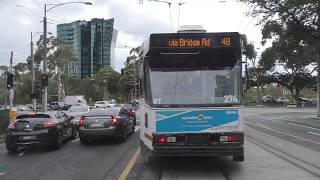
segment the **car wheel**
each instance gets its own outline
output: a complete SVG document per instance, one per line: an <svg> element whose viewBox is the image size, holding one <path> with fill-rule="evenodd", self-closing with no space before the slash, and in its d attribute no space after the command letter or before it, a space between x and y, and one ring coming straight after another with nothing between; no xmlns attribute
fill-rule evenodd
<svg viewBox="0 0 320 180"><path fill-rule="evenodd" d="M72 139L76 139L78 134L78 132L76 128L73 128L72 133Z"/></svg>
<svg viewBox="0 0 320 180"><path fill-rule="evenodd" d="M87 145L88 143L88 139L84 138L80 138L80 141L82 145Z"/></svg>
<svg viewBox="0 0 320 180"><path fill-rule="evenodd" d="M11 144L7 143L6 144L6 148L9 153L16 153L18 151L18 147L15 146Z"/></svg>
<svg viewBox="0 0 320 180"><path fill-rule="evenodd" d="M127 135L128 137L127 133L127 129L128 128L124 127L123 128L122 134L120 138L121 142L125 142L127 139Z"/></svg>
<svg viewBox="0 0 320 180"><path fill-rule="evenodd" d="M62 147L63 143L63 135L61 131L58 131L56 140L55 140L54 144L54 148L59 149Z"/></svg>

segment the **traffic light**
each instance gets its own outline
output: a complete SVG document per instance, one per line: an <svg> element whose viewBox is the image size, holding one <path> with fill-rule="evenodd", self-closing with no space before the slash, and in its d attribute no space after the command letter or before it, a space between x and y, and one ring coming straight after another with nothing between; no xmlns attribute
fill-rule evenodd
<svg viewBox="0 0 320 180"><path fill-rule="evenodd" d="M41 86L43 87L48 86L48 75L47 74L43 74L42 76L41 74Z"/></svg>
<svg viewBox="0 0 320 180"><path fill-rule="evenodd" d="M8 73L7 76L7 87L8 89L12 89L14 85L14 75L10 73Z"/></svg>

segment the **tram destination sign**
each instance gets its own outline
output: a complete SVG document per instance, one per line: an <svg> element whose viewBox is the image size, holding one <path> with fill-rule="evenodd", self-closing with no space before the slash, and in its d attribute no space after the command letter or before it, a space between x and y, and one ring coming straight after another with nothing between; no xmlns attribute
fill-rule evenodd
<svg viewBox="0 0 320 180"><path fill-rule="evenodd" d="M153 48L209 48L240 47L240 37L238 33L232 33L184 33L178 34L180 33L170 34L152 34L150 37L150 46Z"/></svg>

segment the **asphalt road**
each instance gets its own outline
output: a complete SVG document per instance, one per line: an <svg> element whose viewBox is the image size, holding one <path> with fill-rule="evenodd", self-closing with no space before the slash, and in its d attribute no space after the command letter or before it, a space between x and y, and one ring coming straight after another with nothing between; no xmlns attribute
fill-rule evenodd
<svg viewBox="0 0 320 180"><path fill-rule="evenodd" d="M131 157L138 147L138 133L136 133L132 136L123 144L113 140L105 141L97 141L85 146L80 143L79 139L72 141L66 142L62 148L58 150L32 149L15 154L8 154L4 145L0 143L0 180L15 180L19 179L28 180L67 180L71 179L80 180L100 180L117 179L120 175Z"/></svg>
<svg viewBox="0 0 320 180"><path fill-rule="evenodd" d="M320 120L315 119L315 109L263 108L246 108L244 111L245 127L245 161L240 163L232 162L231 158L227 157L221 158L165 158L159 159L149 166L144 163L139 153L139 133L137 132L124 143L120 143L116 141L99 141L86 146L81 145L79 140L71 141L67 142L62 149L58 150L32 149L15 154L8 154L3 144L0 144L0 179L10 179L14 180L19 179L29 180L40 179L60 179L58 180L70 179L111 180L119 178L148 180L159 179L204 179L267 180L272 180L276 179L287 180L307 180L320 179L320 135Z"/></svg>

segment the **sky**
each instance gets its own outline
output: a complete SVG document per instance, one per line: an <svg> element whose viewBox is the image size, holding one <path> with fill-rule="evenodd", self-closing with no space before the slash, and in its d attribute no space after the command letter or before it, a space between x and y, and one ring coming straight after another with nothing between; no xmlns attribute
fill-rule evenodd
<svg viewBox="0 0 320 180"><path fill-rule="evenodd" d="M171 8L171 22L168 4L163 2L156 2L148 0L77 0L78 1L88 1L94 3L91 6L82 4L71 4L60 6L51 10L47 13L48 23L48 32L56 33L56 24L72 22L78 20L85 20L89 21L93 18L103 18L107 19L111 18L115 18L115 28L119 31L117 41L115 52L116 70L118 71L122 68L131 48L139 46L152 33L161 33L176 32L179 25L201 25L209 32L239 32L247 35L249 42L254 43L259 55L265 47L261 47L261 26L257 25L258 19L245 15L251 9L248 5L241 3L236 0L182 0L184 4L180 6L180 17L179 14L179 4L180 0L165 0L172 3ZM30 32L43 32L43 26L42 20L44 8L44 4L68 2L73 1L63 0L0 0L0 65L9 65L10 51L14 51L13 60L13 64L20 62L26 62L26 58L30 53ZM38 40L38 36L34 36L34 41Z"/></svg>

